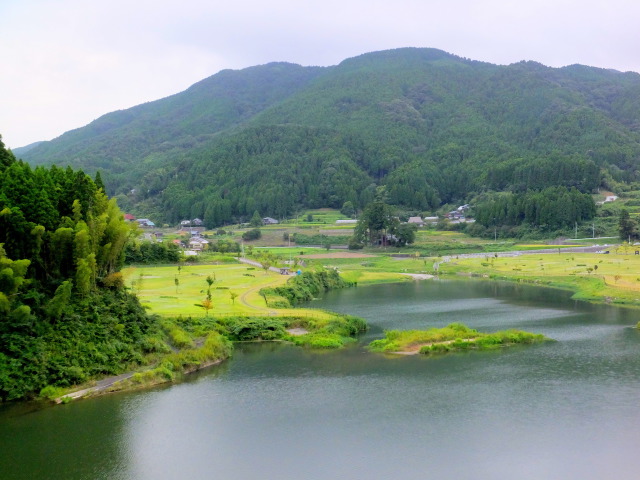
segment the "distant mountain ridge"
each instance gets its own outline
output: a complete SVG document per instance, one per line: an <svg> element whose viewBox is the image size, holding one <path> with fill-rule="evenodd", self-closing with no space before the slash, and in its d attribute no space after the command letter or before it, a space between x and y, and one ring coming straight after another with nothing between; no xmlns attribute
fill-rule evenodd
<svg viewBox="0 0 640 480"><path fill-rule="evenodd" d="M489 190L519 191L561 185L587 192L602 185L611 187L616 182L635 182L640 170L640 75L577 65L556 69L531 61L502 66L461 58L436 49L405 48L359 55L331 67L304 67L287 63L272 63L236 71L224 70L171 97L102 116L90 124L18 154L32 164L68 164L92 173L99 169L110 193L118 194L122 207L156 215L166 221L199 217L213 226L243 218L258 210L264 215L285 217L301 207L340 206L347 200L360 207L372 198L376 186L386 185L390 201L410 209L430 211L447 202L462 201Z"/></svg>
<svg viewBox="0 0 640 480"><path fill-rule="evenodd" d="M39 142L34 142L25 146L13 149L14 156L15 155L20 156L25 153L44 142L40 141L37 141Z"/></svg>
<svg viewBox="0 0 640 480"><path fill-rule="evenodd" d="M167 144L197 144L202 140L201 136L214 135L225 129L242 123L263 109L283 99L320 72L321 68L303 67L286 63L272 63L262 66L248 68L240 71L224 70L193 85L183 92L162 99L106 114L84 127L72 130L49 142L40 142L37 150L30 153L24 158L36 164L44 163L69 164L92 171L99 168L109 172L121 161L126 163L167 148Z"/></svg>

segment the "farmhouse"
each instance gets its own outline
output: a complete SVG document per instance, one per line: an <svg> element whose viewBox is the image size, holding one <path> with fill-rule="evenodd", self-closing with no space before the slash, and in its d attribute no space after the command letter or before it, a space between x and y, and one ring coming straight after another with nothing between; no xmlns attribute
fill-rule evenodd
<svg viewBox="0 0 640 480"><path fill-rule="evenodd" d="M424 226L424 222L422 218L418 216L412 216L414 217L409 217L409 218L407 223L412 224L414 224L420 227Z"/></svg>
<svg viewBox="0 0 640 480"><path fill-rule="evenodd" d="M155 227L155 223L148 219L137 219L137 221L140 227L146 228Z"/></svg>

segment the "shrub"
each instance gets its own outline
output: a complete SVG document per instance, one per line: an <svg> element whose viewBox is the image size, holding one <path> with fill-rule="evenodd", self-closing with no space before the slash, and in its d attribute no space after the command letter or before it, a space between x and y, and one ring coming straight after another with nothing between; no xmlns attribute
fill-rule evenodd
<svg viewBox="0 0 640 480"><path fill-rule="evenodd" d="M173 326L169 331L169 336L172 343L175 347L180 348L190 348L194 346L193 341L189 335L189 334L179 327Z"/></svg>
<svg viewBox="0 0 640 480"><path fill-rule="evenodd" d="M50 385L45 387L40 391L39 395L41 398L45 398L52 401L58 398L65 393L63 388L55 387Z"/></svg>
<svg viewBox="0 0 640 480"><path fill-rule="evenodd" d="M350 237L348 243L348 249L351 250L357 250L362 249L364 248L364 244L359 241L356 237Z"/></svg>
<svg viewBox="0 0 640 480"><path fill-rule="evenodd" d="M294 306L302 302L311 300L316 297L322 292L328 291L334 289L344 288L353 285L341 278L336 270L328 269L324 269L313 272L305 272L290 279L285 286L273 288L265 288L259 291L261 295L277 295L288 300L289 303Z"/></svg>
<svg viewBox="0 0 640 480"><path fill-rule="evenodd" d="M293 337L292 341L297 345L313 348L329 349L334 348L340 348L344 346L346 339L337 334L317 333L307 334Z"/></svg>
<svg viewBox="0 0 640 480"><path fill-rule="evenodd" d="M262 235L260 229L256 228L254 228L243 233L242 235L242 239L246 241L250 241L260 239Z"/></svg>
<svg viewBox="0 0 640 480"><path fill-rule="evenodd" d="M286 335L286 320L279 318L253 317L232 317L221 320L222 326L230 339L236 341L247 341L260 339L265 340L272 340L282 338Z"/></svg>

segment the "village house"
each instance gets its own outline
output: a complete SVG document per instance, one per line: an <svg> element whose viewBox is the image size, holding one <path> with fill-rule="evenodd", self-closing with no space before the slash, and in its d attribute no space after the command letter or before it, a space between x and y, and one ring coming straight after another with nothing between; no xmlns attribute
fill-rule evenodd
<svg viewBox="0 0 640 480"><path fill-rule="evenodd" d="M271 217L265 217L261 220L264 225L268 225L277 224L279 223L279 221Z"/></svg>
<svg viewBox="0 0 640 480"><path fill-rule="evenodd" d="M446 216L445 217L451 220L460 220L464 219L464 215L463 212L457 210L453 210L444 215Z"/></svg>
<svg viewBox="0 0 640 480"><path fill-rule="evenodd" d="M422 218L418 216L412 216L411 218L410 216L407 222L408 223L417 225L418 227L422 227L424 226L424 222Z"/></svg>
<svg viewBox="0 0 640 480"><path fill-rule="evenodd" d="M189 248L194 251L200 251L204 250L209 243L209 241L205 239L201 238L197 238L193 237L189 242Z"/></svg>
<svg viewBox="0 0 640 480"><path fill-rule="evenodd" d="M137 221L140 227L147 228L151 228L156 226L155 223L148 219L137 219Z"/></svg>

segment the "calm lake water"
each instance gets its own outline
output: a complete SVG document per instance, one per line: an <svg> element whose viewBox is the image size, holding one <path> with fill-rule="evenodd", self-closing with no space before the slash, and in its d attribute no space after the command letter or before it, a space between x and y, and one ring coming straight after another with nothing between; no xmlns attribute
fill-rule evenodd
<svg viewBox="0 0 640 480"><path fill-rule="evenodd" d="M231 361L195 375L182 384L140 392L112 395L53 408L38 409L31 405L0 408L0 479L216 479L225 480L276 479L280 480L425 478L430 479L637 479L640 474L640 334L633 326L638 322L640 312L574 302L566 292L479 281L426 281L399 285L372 286L331 293L313 306L364 316L372 327L357 345L342 351L315 353L280 344L251 344L239 347ZM383 356L367 353L361 345L382 335L383 329L406 329L445 325L458 320L485 332L513 327L546 334L558 341L497 351L460 353L436 358Z"/></svg>

